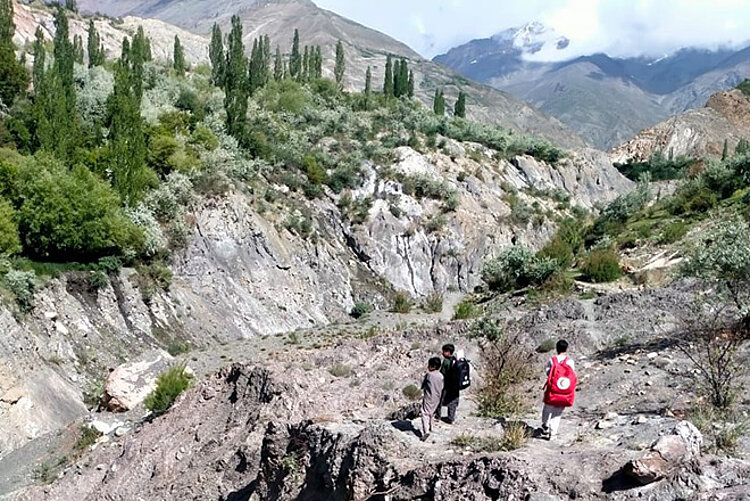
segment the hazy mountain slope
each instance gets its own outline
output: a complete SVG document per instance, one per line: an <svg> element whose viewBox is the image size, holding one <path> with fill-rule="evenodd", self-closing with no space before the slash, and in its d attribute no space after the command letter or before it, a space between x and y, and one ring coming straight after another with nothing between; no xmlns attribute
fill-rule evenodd
<svg viewBox="0 0 750 501"><path fill-rule="evenodd" d="M614 149L611 156L615 162L625 162L629 160L648 160L655 152L662 152L676 156L683 155L691 156L720 155L723 149L724 141L728 141L729 153L733 151L739 139L750 137L750 97L737 90L715 94L709 99L705 107L688 111L674 116L640 133L633 139Z"/></svg>
<svg viewBox="0 0 750 501"><path fill-rule="evenodd" d="M531 23L521 28L508 30L488 39L474 40L436 57L435 61L455 69L466 76L512 93L562 121L597 147L611 147L671 115L702 106L713 93L736 86L750 71L750 51L685 49L661 58L615 58L602 54L565 59L569 45L566 38L558 36L538 23ZM539 62L540 57L548 57L560 62Z"/></svg>
<svg viewBox="0 0 750 501"><path fill-rule="evenodd" d="M152 17L171 23L201 34L208 34L215 22L228 29L231 17L235 12L242 18L245 28L246 45L251 45L253 37L268 34L274 45L279 44L284 51L290 51L293 30L299 28L302 44L314 44L323 46L326 74L331 76L335 44L340 39L345 43L348 63L346 85L349 89L362 89L367 66L372 66L373 84L378 89L382 84L386 54L391 53L407 58L415 71L418 96L426 103L430 103L436 87L444 87L451 108L460 88L469 94L468 113L474 119L503 125L515 130L542 136L564 147L573 148L584 146L584 142L570 129L556 119L547 116L513 96L467 80L454 71L425 60L407 46L383 34L318 7L307 1L242 2L237 0L206 1L202 0L133 2L132 8L124 12L120 3L112 0L87 0L80 2L82 10L95 11L110 14L128 14Z"/></svg>

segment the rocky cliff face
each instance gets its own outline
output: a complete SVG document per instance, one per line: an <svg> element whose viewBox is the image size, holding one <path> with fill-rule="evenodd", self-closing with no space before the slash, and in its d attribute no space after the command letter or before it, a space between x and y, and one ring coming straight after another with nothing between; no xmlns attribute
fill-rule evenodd
<svg viewBox="0 0 750 501"><path fill-rule="evenodd" d="M341 213L334 194L314 202L305 202L304 214L312 222L313 236L305 238L286 228L272 214L259 215L251 197L237 192L224 198L200 200L192 210L193 229L186 248L176 254L172 268L175 276L169 289L144 300L136 270L125 269L100 290L90 288L86 274L72 274L50 281L36 296L34 313L14 316L7 306L0 311L3 332L9 333L0 340L0 421L0 457L33 439L56 430L87 412L81 395L110 370L144 352L177 341L199 347L324 325L344 319L356 301L363 300L386 307L394 290L404 291L417 299L436 291L470 291L479 283L483 260L515 241L537 248L554 232L555 223L550 216L564 210L553 198L554 192L571 196L572 203L589 208L629 189L630 185L597 151L581 152L553 167L529 157L518 157L510 161L492 158L492 152L477 145L447 141L450 153L421 154L407 147L396 150L396 162L389 168L408 176L419 176L443 183L457 194L459 202L456 212L442 214L442 200L418 199L405 193L402 184L383 177L384 167L370 166L368 182L356 193L355 200L373 200L362 224L351 224ZM511 207L511 193L524 207Z"/></svg>
<svg viewBox="0 0 750 501"><path fill-rule="evenodd" d="M613 161L622 163L632 160L640 161L647 160L656 152L677 156L682 155L696 157L721 155L725 139L731 154L740 139L750 137L750 98L738 90L714 94L708 101L705 107L674 116L659 124L643 131L633 139L612 150L611 155Z"/></svg>

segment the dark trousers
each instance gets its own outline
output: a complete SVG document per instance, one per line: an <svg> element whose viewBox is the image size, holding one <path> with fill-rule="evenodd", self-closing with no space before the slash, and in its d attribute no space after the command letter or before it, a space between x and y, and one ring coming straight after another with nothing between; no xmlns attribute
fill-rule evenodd
<svg viewBox="0 0 750 501"><path fill-rule="evenodd" d="M441 406L439 406L436 413L436 417L440 418L441 416L442 407L444 406L448 408L447 421L451 423L455 421L456 417L457 410L459 403L459 394L452 392L448 393L443 391L441 402Z"/></svg>

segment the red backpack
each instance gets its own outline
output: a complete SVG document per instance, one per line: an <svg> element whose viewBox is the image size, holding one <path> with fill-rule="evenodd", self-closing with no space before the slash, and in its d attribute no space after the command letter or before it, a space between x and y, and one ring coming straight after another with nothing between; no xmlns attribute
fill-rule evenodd
<svg viewBox="0 0 750 501"><path fill-rule="evenodd" d="M556 407L569 407L573 406L575 398L575 391L577 383L577 377L572 367L566 363L567 357L562 362L558 361L557 356L553 356L551 360L552 364L545 387L544 403Z"/></svg>

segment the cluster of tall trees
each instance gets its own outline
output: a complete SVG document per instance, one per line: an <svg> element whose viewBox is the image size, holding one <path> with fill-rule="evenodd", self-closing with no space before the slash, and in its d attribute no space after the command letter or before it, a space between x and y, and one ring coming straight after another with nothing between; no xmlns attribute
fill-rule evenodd
<svg viewBox="0 0 750 501"><path fill-rule="evenodd" d="M433 101L433 109L434 113L440 116L445 115L446 109L446 102L444 92L442 89L436 89ZM460 91L456 102L454 106L454 116L461 118L466 118L466 105L467 95L462 91Z"/></svg>
<svg viewBox="0 0 750 501"><path fill-rule="evenodd" d="M245 119L248 97L269 83L272 79L278 81L289 78L302 82L322 78L322 51L320 46L305 46L301 49L299 31L295 29L291 51L287 62L282 54L281 48L277 45L272 64L271 45L268 35L254 40L250 58L247 58L243 41L243 28L239 16L232 16L231 30L225 42L221 29L218 25L214 24L209 50L213 83L224 90L228 133L242 140L245 130ZM343 81L345 66L343 47L340 41L337 47L337 56L335 72L337 81Z"/></svg>
<svg viewBox="0 0 750 501"><path fill-rule="evenodd" d="M398 98L403 96L414 97L415 84L413 71L409 70L406 59L402 58L394 63L392 55L388 55L386 62L383 90L383 94L388 97L394 97Z"/></svg>

